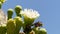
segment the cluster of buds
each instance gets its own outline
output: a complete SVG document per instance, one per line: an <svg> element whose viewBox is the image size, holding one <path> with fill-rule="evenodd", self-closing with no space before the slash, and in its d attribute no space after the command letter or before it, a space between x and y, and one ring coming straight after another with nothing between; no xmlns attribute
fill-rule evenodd
<svg viewBox="0 0 60 34"><path fill-rule="evenodd" d="M41 34L44 33L44 34L47 34L46 30L44 28L39 28L43 26L43 24L41 22L37 22L33 24L34 21L41 15L36 10L33 10L33 9L24 9L23 11L21 6L18 5L15 8L16 17L15 18L13 18L14 22L13 22L14 24L13 25L10 25L10 26L13 26L14 25L15 27L11 27L8 29L9 31L12 34L12 31L14 31L14 34L19 34L19 31L20 31L21 27L23 27L23 33L20 32L20 34L39 34L40 32ZM13 10L11 9L8 10L7 14L8 13L8 20L12 19L12 15L13 15ZM35 26L33 28L30 27ZM10 30L10 28L13 28ZM22 16L24 16L22 17ZM8 26L9 27L9 26ZM14 28L14 29L13 29ZM15 30L15 31L14 30Z"/></svg>
<svg viewBox="0 0 60 34"><path fill-rule="evenodd" d="M21 17L22 16L17 15L19 14L21 9L20 6L17 5L15 8L15 11L16 15L13 19L12 17L14 12L13 13L13 9L9 8L11 9L8 9L7 13L8 17L7 28L7 34L19 34L19 32L21 28L22 24L23 26L23 21Z"/></svg>
<svg viewBox="0 0 60 34"><path fill-rule="evenodd" d="M19 5L17 5L13 11L13 9L9 8L11 9L8 9L7 14L7 18L5 22L4 20L5 25L5 27L3 27L2 28L0 24L0 28L0 34L47 34L47 32L45 28L42 28L43 26L42 22L39 22L39 21L35 23L34 22L40 15L38 12L38 11L31 9L26 9L22 10L22 7ZM0 0L0 10L2 5L5 1L6 0ZM14 18L12 17L14 13L15 10L15 12L16 16ZM23 32L20 32L21 27L23 27ZM2 18L2 17L0 17L0 21ZM4 24L2 24L2 25L3 26ZM34 26L33 28L31 27ZM1 21L3 22L3 20ZM1 15L0 14L0 16L1 16ZM3 18L3 19L4 19L5 18ZM34 23L34 24L33 25L33 23Z"/></svg>

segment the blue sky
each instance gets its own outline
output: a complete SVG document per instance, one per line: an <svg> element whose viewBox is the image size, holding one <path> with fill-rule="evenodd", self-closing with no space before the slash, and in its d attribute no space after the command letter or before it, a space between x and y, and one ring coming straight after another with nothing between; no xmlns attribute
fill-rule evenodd
<svg viewBox="0 0 60 34"><path fill-rule="evenodd" d="M14 9L16 5L20 5L24 8L22 9L27 8L28 8L32 9L37 10L40 14L41 15L37 21L42 21L44 25L44 28L46 28L48 33L49 34L60 34L59 30L60 32L60 22L59 24L60 20L60 17L59 19L60 16L59 17L60 14L60 9L59 11L60 7L60 1L56 0L7 0L6 4L5 2L2 8L6 14L9 7L10 8ZM14 14L13 17L15 16Z"/></svg>

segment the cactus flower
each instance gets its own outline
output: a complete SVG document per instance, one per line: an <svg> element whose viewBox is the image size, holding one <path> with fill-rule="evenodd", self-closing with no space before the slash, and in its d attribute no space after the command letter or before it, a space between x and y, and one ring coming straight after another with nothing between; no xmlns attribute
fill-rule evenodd
<svg viewBox="0 0 60 34"><path fill-rule="evenodd" d="M0 26L5 27L7 22L7 17L1 9L0 10Z"/></svg>
<svg viewBox="0 0 60 34"><path fill-rule="evenodd" d="M7 17L1 9L0 10L0 34L5 34L6 33L6 29Z"/></svg>
<svg viewBox="0 0 60 34"><path fill-rule="evenodd" d="M28 9L24 9L23 12L22 10L20 14L23 16L24 16L24 20L25 24L29 24L33 23L35 19L39 17L40 15L36 10Z"/></svg>

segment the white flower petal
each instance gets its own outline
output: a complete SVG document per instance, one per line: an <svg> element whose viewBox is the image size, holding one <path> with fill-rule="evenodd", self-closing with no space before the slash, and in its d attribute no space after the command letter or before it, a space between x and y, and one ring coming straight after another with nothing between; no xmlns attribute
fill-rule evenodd
<svg viewBox="0 0 60 34"><path fill-rule="evenodd" d="M23 12L22 10L20 14L24 15L22 16L27 16L29 18L34 18L34 19L40 16L40 15L36 10L30 9L24 9Z"/></svg>
<svg viewBox="0 0 60 34"><path fill-rule="evenodd" d="M7 17L1 9L0 10L0 26L6 26L7 21Z"/></svg>

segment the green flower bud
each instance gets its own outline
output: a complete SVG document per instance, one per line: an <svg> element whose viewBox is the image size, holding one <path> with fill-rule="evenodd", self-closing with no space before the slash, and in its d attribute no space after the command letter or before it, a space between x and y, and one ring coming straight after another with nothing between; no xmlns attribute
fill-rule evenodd
<svg viewBox="0 0 60 34"><path fill-rule="evenodd" d="M5 0L0 0L0 2L4 3L5 2L7 1Z"/></svg>
<svg viewBox="0 0 60 34"><path fill-rule="evenodd" d="M0 4L0 10L2 6L2 5L1 1Z"/></svg>
<svg viewBox="0 0 60 34"><path fill-rule="evenodd" d="M0 0L0 10L2 8L2 4L7 0Z"/></svg>
<svg viewBox="0 0 60 34"><path fill-rule="evenodd" d="M14 20L13 19L9 19L7 23L7 34L14 34L15 28Z"/></svg>
<svg viewBox="0 0 60 34"><path fill-rule="evenodd" d="M36 27L34 30L35 32L35 34L47 34L47 32L45 28Z"/></svg>
<svg viewBox="0 0 60 34"><path fill-rule="evenodd" d="M47 32L45 28L40 28L39 33L40 34L47 34Z"/></svg>
<svg viewBox="0 0 60 34"><path fill-rule="evenodd" d="M16 15L21 17L21 15L19 13L21 12L22 8L21 6L17 5L15 8Z"/></svg>
<svg viewBox="0 0 60 34"><path fill-rule="evenodd" d="M18 17L16 17L14 18L16 26L15 33L15 34L19 34L19 32L20 30L23 25L22 18Z"/></svg>
<svg viewBox="0 0 60 34"><path fill-rule="evenodd" d="M13 13L13 9L8 9L7 15L8 13L8 19L12 18Z"/></svg>

